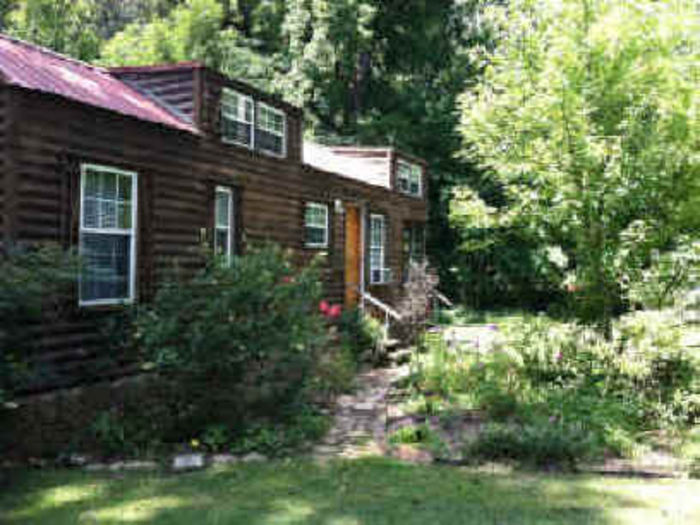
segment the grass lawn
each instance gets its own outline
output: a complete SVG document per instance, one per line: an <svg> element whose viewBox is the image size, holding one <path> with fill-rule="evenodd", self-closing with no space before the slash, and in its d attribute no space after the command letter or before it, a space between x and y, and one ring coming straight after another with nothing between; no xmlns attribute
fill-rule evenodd
<svg viewBox="0 0 700 525"><path fill-rule="evenodd" d="M577 476L484 473L439 466L414 466L381 459L370 459L319 466L307 461L284 461L233 466L180 475L148 474L90 474L78 471L35 471L15 472L8 486L0 487L0 522L4 524L48 524L52 525L145 523L162 524L239 524L252 525L275 524L361 525L368 524L427 525L450 524L490 525L559 524L700 524L700 481L639 480Z"/></svg>

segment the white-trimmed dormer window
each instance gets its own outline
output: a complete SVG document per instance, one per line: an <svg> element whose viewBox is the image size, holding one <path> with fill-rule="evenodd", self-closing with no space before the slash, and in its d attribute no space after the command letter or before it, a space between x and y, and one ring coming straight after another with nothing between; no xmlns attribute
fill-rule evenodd
<svg viewBox="0 0 700 525"><path fill-rule="evenodd" d="M223 141L244 146L249 148L253 148L253 125L254 117L253 113L254 107L253 99L250 97L228 88L223 88L221 102L221 133Z"/></svg>
<svg viewBox="0 0 700 525"><path fill-rule="evenodd" d="M81 167L81 183L79 253L81 261L81 268L79 284L79 302L81 306L115 304L133 302L135 294L137 194L137 173L109 167L83 163Z"/></svg>
<svg viewBox="0 0 700 525"><path fill-rule="evenodd" d="M398 190L404 193L418 197L422 196L422 167L417 164L399 160L397 168L397 184Z"/></svg>
<svg viewBox="0 0 700 525"><path fill-rule="evenodd" d="M259 102L256 108L255 145L255 149L277 156L282 157L286 157L286 117L284 112L263 103Z"/></svg>
<svg viewBox="0 0 700 525"><path fill-rule="evenodd" d="M305 246L311 248L326 248L328 245L329 216L328 209L328 205L314 202L310 202L306 204L305 213Z"/></svg>
<svg viewBox="0 0 700 525"><path fill-rule="evenodd" d="M370 214L370 284L381 284L389 282L391 277L390 269L385 268L386 258L386 244L387 236L386 231L385 216L380 214Z"/></svg>
<svg viewBox="0 0 700 525"><path fill-rule="evenodd" d="M226 263L230 263L233 252L234 225L233 194L231 188L218 186L215 191L215 221L214 250L216 255L226 261Z"/></svg>

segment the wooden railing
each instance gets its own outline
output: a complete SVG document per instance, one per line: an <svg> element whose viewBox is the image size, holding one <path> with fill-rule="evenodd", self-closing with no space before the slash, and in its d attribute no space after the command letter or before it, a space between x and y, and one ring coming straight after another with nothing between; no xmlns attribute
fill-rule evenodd
<svg viewBox="0 0 700 525"><path fill-rule="evenodd" d="M381 311L384 317L384 326L385 338L388 338L391 320L390 319L400 322L402 319L401 315L394 309L379 299L375 297L365 290L357 288L363 303L367 302Z"/></svg>

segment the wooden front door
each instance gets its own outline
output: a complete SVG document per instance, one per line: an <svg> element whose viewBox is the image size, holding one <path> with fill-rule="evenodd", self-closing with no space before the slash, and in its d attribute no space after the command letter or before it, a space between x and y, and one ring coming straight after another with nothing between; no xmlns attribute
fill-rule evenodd
<svg viewBox="0 0 700 525"><path fill-rule="evenodd" d="M359 289L361 282L361 232L360 211L357 206L346 206L345 213L345 308L351 308L357 305L359 297Z"/></svg>

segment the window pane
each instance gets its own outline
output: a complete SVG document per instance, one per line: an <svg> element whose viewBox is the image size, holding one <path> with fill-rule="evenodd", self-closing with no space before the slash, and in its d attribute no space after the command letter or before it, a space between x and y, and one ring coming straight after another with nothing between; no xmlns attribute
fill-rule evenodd
<svg viewBox="0 0 700 525"><path fill-rule="evenodd" d="M130 280L131 235L97 234L83 232L81 236L81 260L83 265L80 283L80 296L83 301L90 301L110 299L124 299L130 296L129 284Z"/></svg>
<svg viewBox="0 0 700 525"><path fill-rule="evenodd" d="M215 232L215 253L218 255L228 255L231 253L229 243L229 230L217 228Z"/></svg>
<svg viewBox="0 0 700 525"><path fill-rule="evenodd" d="M325 229L327 225L327 207L322 205L307 205L305 213L305 219L306 225L319 227Z"/></svg>
<svg viewBox="0 0 700 525"><path fill-rule="evenodd" d="M85 197L83 201L83 226L89 228L99 228L99 221L98 204L97 200L93 197Z"/></svg>
<svg viewBox="0 0 700 525"><path fill-rule="evenodd" d="M229 118L225 117L222 120L222 136L227 139L247 146L251 146L251 133L252 125Z"/></svg>
<svg viewBox="0 0 700 525"><path fill-rule="evenodd" d="M219 227L228 228L230 220L230 195L228 192L218 191L216 193L216 226Z"/></svg>
<svg viewBox="0 0 700 525"><path fill-rule="evenodd" d="M321 245L325 246L327 242L326 237L326 232L325 228L310 227L308 225L306 228L306 243L308 244Z"/></svg>
<svg viewBox="0 0 700 525"><path fill-rule="evenodd" d="M382 246L383 242L383 231L384 227L383 220L379 218L373 218L371 221L371 230L370 234L371 238L371 246Z"/></svg>
<svg viewBox="0 0 700 525"><path fill-rule="evenodd" d="M283 137L261 129L256 129L255 142L257 150L258 149L267 151L282 155L283 151Z"/></svg>

